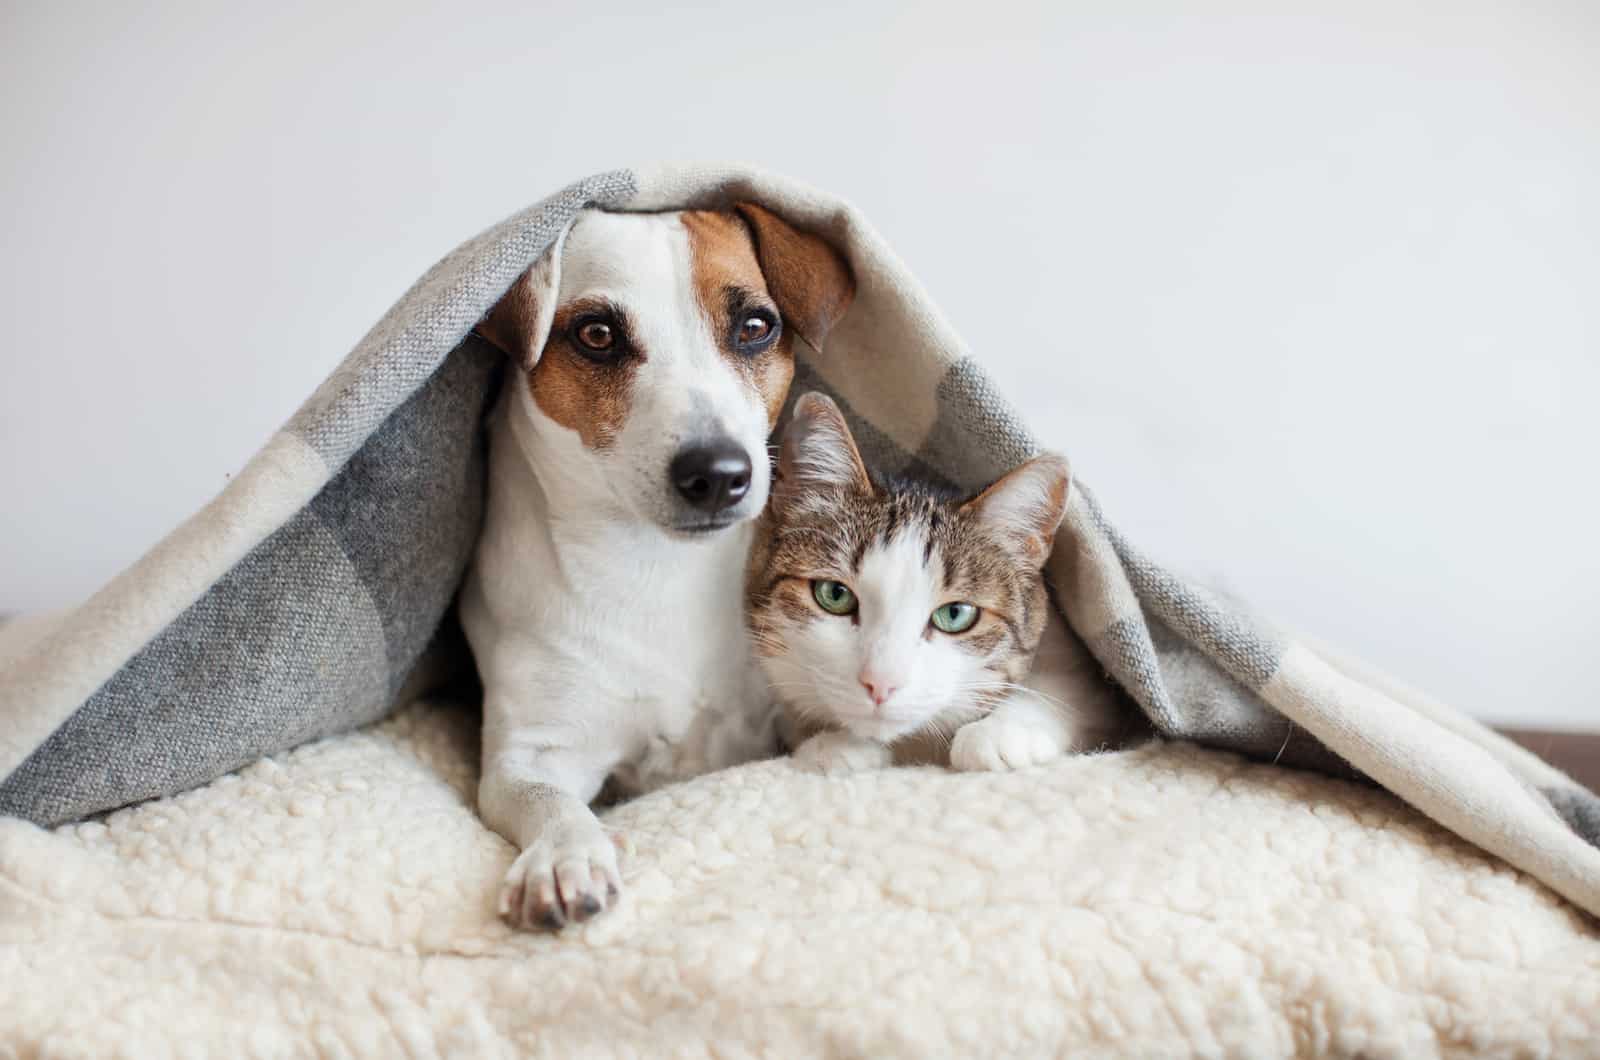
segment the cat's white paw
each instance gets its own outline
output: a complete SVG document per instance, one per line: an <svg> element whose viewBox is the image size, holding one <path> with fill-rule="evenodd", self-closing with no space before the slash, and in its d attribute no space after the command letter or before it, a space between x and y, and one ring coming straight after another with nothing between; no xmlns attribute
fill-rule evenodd
<svg viewBox="0 0 1600 1060"><path fill-rule="evenodd" d="M863 740L844 732L829 731L817 734L806 741L795 751L793 758L797 766L826 775L835 776L883 767L891 763L892 753L886 745Z"/></svg>
<svg viewBox="0 0 1600 1060"><path fill-rule="evenodd" d="M955 735L950 746L950 766L958 771L999 771L1021 769L1049 762L1060 756L1064 749L1058 734L1049 727L1034 723L1032 719L1010 716L1002 711L963 726Z"/></svg>
<svg viewBox="0 0 1600 1060"><path fill-rule="evenodd" d="M601 913L614 904L620 893L620 878L614 841L595 821L593 827L562 828L555 835L542 836L520 854L508 870L500 889L498 913L510 926L528 930L558 930L570 923L581 923Z"/></svg>

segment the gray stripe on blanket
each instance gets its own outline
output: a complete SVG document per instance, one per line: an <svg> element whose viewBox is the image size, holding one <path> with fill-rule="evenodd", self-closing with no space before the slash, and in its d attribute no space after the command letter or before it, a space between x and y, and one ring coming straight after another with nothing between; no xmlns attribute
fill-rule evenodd
<svg viewBox="0 0 1600 1060"><path fill-rule="evenodd" d="M1259 759L1346 777L1354 775L1349 766L1319 741L1286 718L1212 658L1206 645L1195 645L1156 618L1149 619L1149 628L1169 702L1175 705L1172 735L1224 748Z"/></svg>
<svg viewBox="0 0 1600 1060"><path fill-rule="evenodd" d="M585 206L613 207L625 204L638 191L632 172L616 171L583 180L478 235L437 263L370 330L334 374L299 411L290 424L332 468L339 468L390 411L425 381L490 306Z"/></svg>
<svg viewBox="0 0 1600 1060"><path fill-rule="evenodd" d="M388 696L395 695L435 631L467 567L481 522L486 450L483 433L470 427L486 417L504 355L485 341L469 335L429 386L428 399L404 403L346 466L337 488L324 489L309 507L332 529L365 593L370 596L381 621L388 652Z"/></svg>
<svg viewBox="0 0 1600 1060"><path fill-rule="evenodd" d="M1359 779L1361 775L1314 737L1278 713L1199 650L1191 646L1158 621L1151 619L1148 640L1144 624L1135 618L1117 623L1092 641L1090 650L1139 703L1159 733L1167 738L1188 740L1276 764L1312 769L1340 778Z"/></svg>
<svg viewBox="0 0 1600 1060"><path fill-rule="evenodd" d="M1197 586L1156 563L1131 544L1107 521L1092 492L1079 482L1079 489L1092 513L1096 526L1104 533L1121 560L1128 581L1143 606L1178 632L1186 641L1205 650L1254 691L1259 691L1280 667L1287 641L1258 622L1247 607L1217 592Z"/></svg>
<svg viewBox="0 0 1600 1060"><path fill-rule="evenodd" d="M954 489L951 479L919 457L900 446L884 432L854 410L853 406L825 383L807 361L797 361L794 377L778 429L774 433L774 442L779 438L792 413L793 406L800 396L810 391L821 391L834 400L845 417L864 460L873 472L912 479Z"/></svg>
<svg viewBox="0 0 1600 1060"><path fill-rule="evenodd" d="M925 463L940 470L963 491L976 492L1036 453L1039 447L1005 398L1000 394L984 371L971 358L964 358L951 365L937 386L938 415L917 456Z"/></svg>
<svg viewBox="0 0 1600 1060"><path fill-rule="evenodd" d="M916 453L907 450L853 408L850 403L827 385L807 362L798 362L782 423L786 423L794 401L805 392L816 389L829 395L839 406L869 467L878 472L909 478L970 493L981 489L1038 451L1035 442L979 366L968 358L951 365L938 386L938 414L926 440Z"/></svg>
<svg viewBox="0 0 1600 1060"><path fill-rule="evenodd" d="M1541 791L1561 818L1582 838L1591 845L1600 847L1600 798L1586 789L1574 786L1567 788L1549 788Z"/></svg>
<svg viewBox="0 0 1600 1060"><path fill-rule="evenodd" d="M1257 691L1269 681L1280 665L1285 646L1281 640L1258 626L1246 612L1225 608L1213 594L1190 584L1152 562L1129 567L1130 580L1143 603L1155 611L1189 642L1219 661L1237 678Z"/></svg>
<svg viewBox="0 0 1600 1060"><path fill-rule="evenodd" d="M394 413L308 506L256 548L123 667L0 785L0 812L48 825L198 785L267 753L381 718L431 635L458 584L481 518L483 486L482 416L498 356L483 343L472 344Z"/></svg>
<svg viewBox="0 0 1600 1060"><path fill-rule="evenodd" d="M388 687L381 623L333 534L313 513L302 511L234 568L91 697L0 786L0 811L47 825L193 786L253 760L265 749L292 744L381 712Z"/></svg>

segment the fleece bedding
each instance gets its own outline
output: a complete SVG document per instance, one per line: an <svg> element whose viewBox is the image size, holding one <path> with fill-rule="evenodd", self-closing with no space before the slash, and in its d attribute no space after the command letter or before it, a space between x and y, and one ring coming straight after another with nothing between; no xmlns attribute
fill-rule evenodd
<svg viewBox="0 0 1600 1060"><path fill-rule="evenodd" d="M612 809L604 819L632 842L622 861L626 897L608 915L561 936L518 934L495 918L494 897L514 850L475 819L477 716L471 709L421 702L374 726L270 757L199 789L51 831L0 818L0 1056L99 1057L897 1056L1250 1057L1582 1057L1600 1054L1600 938L1569 903L1374 788L1168 741L999 776L904 768L828 780L778 759L700 778Z"/></svg>

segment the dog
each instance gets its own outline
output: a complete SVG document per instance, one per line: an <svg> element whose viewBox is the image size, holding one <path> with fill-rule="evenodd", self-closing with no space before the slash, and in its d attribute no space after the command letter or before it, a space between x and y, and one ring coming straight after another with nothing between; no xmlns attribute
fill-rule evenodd
<svg viewBox="0 0 1600 1060"><path fill-rule="evenodd" d="M767 446L793 377L796 341L818 348L855 296L851 267L831 245L754 203L725 210L641 214L583 211L554 247L517 280L476 329L513 361L490 426L486 521L460 599L460 616L485 689L480 816L521 851L500 886L498 912L513 927L558 929L605 912L621 893L616 847L590 807L603 787L632 795L673 780L774 754L776 715L743 633L742 583L755 517L767 501L771 475Z"/></svg>

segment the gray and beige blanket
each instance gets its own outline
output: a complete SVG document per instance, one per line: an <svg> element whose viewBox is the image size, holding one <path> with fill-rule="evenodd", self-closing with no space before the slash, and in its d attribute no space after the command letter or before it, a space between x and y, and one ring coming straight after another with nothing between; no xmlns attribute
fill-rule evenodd
<svg viewBox="0 0 1600 1060"><path fill-rule="evenodd" d="M936 477L968 489L987 482L1034 451L1034 442L962 342L876 232L848 204L786 180L739 167L663 166L603 174L575 184L466 242L423 276L217 498L75 611L0 626L0 813L51 826L197 786L271 753L378 720L406 704L460 649L447 614L479 529L484 477L483 417L503 373L497 353L470 333L485 312L583 208L646 211L754 200L834 241L853 263L858 299L822 352L798 344L797 388L824 388L842 404L869 460L887 470ZM1140 551L1079 482L1048 570L1063 617L1160 734L1287 765L1366 776L1453 833L1530 874L1590 914L1600 914L1600 798L1475 722L1268 622L1240 604L1181 577Z"/></svg>

